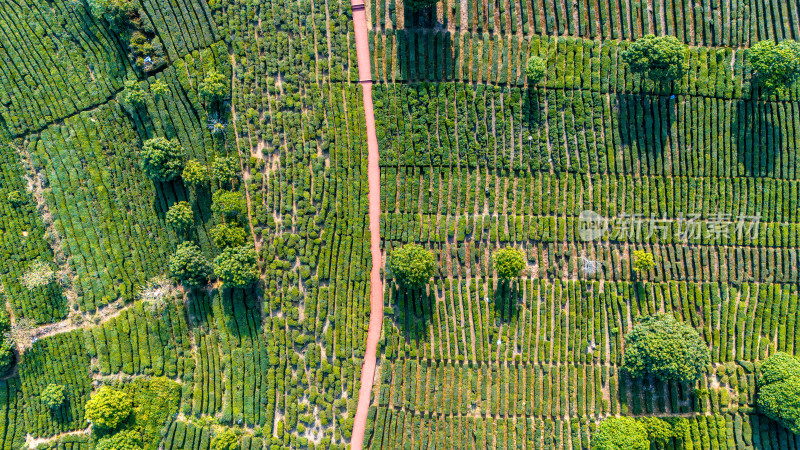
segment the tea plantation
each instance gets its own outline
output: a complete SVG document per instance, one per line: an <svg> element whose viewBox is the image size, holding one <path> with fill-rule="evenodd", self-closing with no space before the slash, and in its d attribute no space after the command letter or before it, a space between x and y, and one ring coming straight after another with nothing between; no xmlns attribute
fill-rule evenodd
<svg viewBox="0 0 800 450"><path fill-rule="evenodd" d="M364 0L318 0L24 0L0 3L0 295L0 450L243 450L293 448L342 449L363 441L364 448L697 449L800 449L800 373L798 324L800 212L800 20L800 3L793 0ZM377 354L375 374L361 372L372 351ZM379 233L370 233L370 219L379 221ZM379 330L370 326L370 317L383 319ZM383 310L370 302L383 294ZM658 60L672 49L670 64Z"/></svg>

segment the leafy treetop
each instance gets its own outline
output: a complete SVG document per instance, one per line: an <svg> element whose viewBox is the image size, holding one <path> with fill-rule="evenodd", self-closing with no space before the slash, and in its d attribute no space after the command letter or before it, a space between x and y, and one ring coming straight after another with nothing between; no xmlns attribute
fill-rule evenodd
<svg viewBox="0 0 800 450"><path fill-rule="evenodd" d="M531 56L527 61L525 72L528 79L528 81L531 85L535 85L539 83L544 79L546 72L546 61L540 57L536 56Z"/></svg>
<svg viewBox="0 0 800 450"><path fill-rule="evenodd" d="M185 201L181 201L174 204L170 207L166 215L166 222L170 225L180 230L184 230L190 227L194 221L192 207L190 203Z"/></svg>
<svg viewBox="0 0 800 450"><path fill-rule="evenodd" d="M226 429L220 433L216 434L213 438L211 442L211 450L238 450L239 446L239 437L235 431L230 429Z"/></svg>
<svg viewBox="0 0 800 450"><path fill-rule="evenodd" d="M142 167L150 178L159 181L170 181L180 177L183 167L183 149L176 139L168 140L162 137L158 137L145 141L142 151Z"/></svg>
<svg viewBox="0 0 800 450"><path fill-rule="evenodd" d="M133 430L123 430L111 435L105 436L99 439L95 448L95 450L141 450L142 448L140 438L137 432Z"/></svg>
<svg viewBox="0 0 800 450"><path fill-rule="evenodd" d="M220 279L224 286L242 288L253 284L260 278L260 272L257 263L257 256L254 248L251 244L246 246L227 248L222 251L214 260L214 272Z"/></svg>
<svg viewBox="0 0 800 450"><path fill-rule="evenodd" d="M42 391L40 395L44 405L51 409L55 409L62 405L66 397L65 394L65 386L63 385L50 383Z"/></svg>
<svg viewBox="0 0 800 450"><path fill-rule="evenodd" d="M114 430L125 420L130 416L132 405L132 398L128 393L106 386L102 386L87 402L85 406L85 414L94 426L106 430Z"/></svg>
<svg viewBox="0 0 800 450"><path fill-rule="evenodd" d="M509 246L493 253L493 259L494 267L500 279L506 280L518 277L521 275L526 266L526 259L524 254L519 250Z"/></svg>
<svg viewBox="0 0 800 450"><path fill-rule="evenodd" d="M215 244L221 249L232 247L238 247L244 245L246 238L246 233L243 227L233 224L229 224L223 223L216 226L209 231Z"/></svg>
<svg viewBox="0 0 800 450"><path fill-rule="evenodd" d="M198 185L207 180L207 167L193 159L186 162L182 175L183 181L190 185Z"/></svg>
<svg viewBox="0 0 800 450"><path fill-rule="evenodd" d="M800 434L800 382L800 359L785 353L779 353L771 356L764 361L759 369L757 404L760 412L779 423L793 433Z"/></svg>
<svg viewBox="0 0 800 450"><path fill-rule="evenodd" d="M201 286L205 284L211 275L212 271L209 263L196 244L190 241L185 241L179 245L175 253L169 260L169 269L174 279L188 286L193 287Z"/></svg>
<svg viewBox="0 0 800 450"><path fill-rule="evenodd" d="M210 70L204 79L199 85L199 91L202 97L208 101L216 101L224 99L228 92L228 83L226 77L222 74L215 70Z"/></svg>
<svg viewBox="0 0 800 450"><path fill-rule="evenodd" d="M599 424L596 432L592 437L592 450L650 450L650 442L645 427L634 419L627 417L610 417Z"/></svg>
<svg viewBox="0 0 800 450"><path fill-rule="evenodd" d="M211 209L214 214L227 218L231 218L237 216L246 209L246 205L244 197L242 193L237 191L229 191L220 189L214 192L212 196L212 202Z"/></svg>
<svg viewBox="0 0 800 450"><path fill-rule="evenodd" d="M687 47L673 36L661 36L647 35L632 43L622 54L622 59L630 68L632 72L645 74L650 78L656 81L673 81L681 78L687 69L686 52Z"/></svg>
<svg viewBox="0 0 800 450"><path fill-rule="evenodd" d="M781 91L787 87L796 79L800 69L800 44L792 40L784 40L777 44L771 40L763 40L750 47L749 54L754 74L760 85L767 91Z"/></svg>
<svg viewBox="0 0 800 450"><path fill-rule="evenodd" d="M416 244L411 243L393 250L389 259L389 266L397 281L401 286L414 288L424 286L433 275L435 270L435 263L433 255L422 247Z"/></svg>
<svg viewBox="0 0 800 450"><path fill-rule="evenodd" d="M634 258L633 267L634 272L647 272L655 267L655 259L653 254L642 250L635 250L633 253Z"/></svg>
<svg viewBox="0 0 800 450"><path fill-rule="evenodd" d="M674 381L688 383L695 381L710 363L710 354L707 346L696 330L689 325L678 321L670 314L659 313L655 315L641 317L625 339L625 352L623 356L623 367L634 377L640 377L650 374L663 381Z"/></svg>

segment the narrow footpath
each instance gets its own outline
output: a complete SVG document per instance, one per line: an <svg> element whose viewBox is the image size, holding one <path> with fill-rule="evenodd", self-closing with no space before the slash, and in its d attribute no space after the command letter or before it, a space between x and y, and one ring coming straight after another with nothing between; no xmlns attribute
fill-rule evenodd
<svg viewBox="0 0 800 450"><path fill-rule="evenodd" d="M380 242L380 174L378 150L371 90L372 86L366 15L364 0L351 0L353 16L358 66L359 80L362 87L367 134L368 157L369 213L369 226L371 237L371 254L372 258L370 300L371 309L366 350L363 361L359 399L351 439L351 449L362 449L376 368L376 350L381 331L383 316L383 285L380 272L382 261Z"/></svg>

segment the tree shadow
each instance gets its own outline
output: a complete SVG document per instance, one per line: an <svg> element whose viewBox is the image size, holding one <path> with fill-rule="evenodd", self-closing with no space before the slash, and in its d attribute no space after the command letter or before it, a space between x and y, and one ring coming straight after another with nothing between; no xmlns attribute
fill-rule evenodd
<svg viewBox="0 0 800 450"><path fill-rule="evenodd" d="M503 322L508 322L518 315L520 309L519 300L521 297L521 293L518 280L499 280L493 294L494 298L493 306L497 315Z"/></svg>
<svg viewBox="0 0 800 450"><path fill-rule="evenodd" d="M431 323L434 305L435 296L424 288L404 288L394 285L391 289L391 296L395 311L394 316L394 322L407 342L412 342L416 343L426 341L428 336L428 329Z"/></svg>
<svg viewBox="0 0 800 450"><path fill-rule="evenodd" d="M774 110L777 106L768 102L749 100L741 100L736 103L736 116L732 125L734 143L737 150L737 156L739 164L749 176L772 176L775 169L775 162L782 148L783 130L777 121L781 114Z"/></svg>
<svg viewBox="0 0 800 450"><path fill-rule="evenodd" d="M253 286L245 288L221 288L219 293L226 324L231 335L243 339L251 339L258 338L261 332L261 303L260 298L263 298L263 293L259 282Z"/></svg>
<svg viewBox="0 0 800 450"><path fill-rule="evenodd" d="M409 6L404 6L404 25L406 29L411 28L430 28L434 27L438 24L437 17L437 3L430 6L413 8Z"/></svg>
<svg viewBox="0 0 800 450"><path fill-rule="evenodd" d="M677 117L675 107L678 98L674 95L660 96L641 94L617 94L615 106L618 119L618 130L622 146L638 148L641 153L652 157L660 155L663 151L668 141L670 128Z"/></svg>
<svg viewBox="0 0 800 450"><path fill-rule="evenodd" d="M401 80L415 82L431 82L452 81L456 78L455 65L457 58L453 41L453 36L449 31L418 28L412 28L396 31L395 35L398 48L398 58L397 63ZM374 73L373 77L378 78L382 77L381 73ZM390 74L386 74L388 79Z"/></svg>

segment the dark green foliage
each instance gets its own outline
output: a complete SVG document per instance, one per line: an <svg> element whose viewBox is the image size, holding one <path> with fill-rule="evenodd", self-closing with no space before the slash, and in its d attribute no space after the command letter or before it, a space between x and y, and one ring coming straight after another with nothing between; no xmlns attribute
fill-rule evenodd
<svg viewBox="0 0 800 450"><path fill-rule="evenodd" d="M247 209L243 193L236 191L218 190L213 193L211 209L214 214L226 218L232 218L237 216Z"/></svg>
<svg viewBox="0 0 800 450"><path fill-rule="evenodd" d="M132 399L129 393L106 386L102 386L91 398L85 405L85 415L92 423L96 427L103 430L113 430L120 426L131 414Z"/></svg>
<svg viewBox="0 0 800 450"><path fill-rule="evenodd" d="M497 272L499 279L506 280L519 277L523 272L527 265L525 255L519 250L509 246L493 253L492 257L495 271Z"/></svg>
<svg viewBox="0 0 800 450"><path fill-rule="evenodd" d="M545 78L547 68L545 60L537 56L531 56L527 61L525 71L529 84L535 85L541 82Z"/></svg>
<svg viewBox="0 0 800 450"><path fill-rule="evenodd" d="M120 98L123 103L131 106L137 108L145 104L147 98L147 94L136 80L127 80L125 83L125 88L120 95Z"/></svg>
<svg viewBox="0 0 800 450"><path fill-rule="evenodd" d="M5 338L0 343L0 375L7 374L12 367L15 359L14 350L14 344L11 339Z"/></svg>
<svg viewBox="0 0 800 450"><path fill-rule="evenodd" d="M435 270L435 261L433 255L422 247L412 243L393 250L389 259L389 266L393 274L399 285L414 288L424 286L433 275Z"/></svg>
<svg viewBox="0 0 800 450"><path fill-rule="evenodd" d="M7 193L7 201L12 207L16 207L21 205L25 202L22 195L18 190L13 190Z"/></svg>
<svg viewBox="0 0 800 450"><path fill-rule="evenodd" d="M151 179L159 181L170 181L180 177L183 167L183 160L184 151L176 139L168 140L162 137L158 137L146 141L142 149L142 167Z"/></svg>
<svg viewBox="0 0 800 450"><path fill-rule="evenodd" d="M760 412L781 424L795 434L800 434L800 359L780 352L764 360L759 370L757 403Z"/></svg>
<svg viewBox="0 0 800 450"><path fill-rule="evenodd" d="M592 450L649 450L650 446L646 429L643 425L632 418L626 417L610 417L599 424L597 430L592 437Z"/></svg>
<svg viewBox="0 0 800 450"><path fill-rule="evenodd" d="M186 162L182 175L184 182L193 186L201 184L207 180L207 169L205 165L203 165L195 160L190 160Z"/></svg>
<svg viewBox="0 0 800 450"><path fill-rule="evenodd" d="M257 262L257 256L252 244L240 247L226 248L214 260L214 274L219 277L224 286L242 288L251 285L257 281L260 274Z"/></svg>
<svg viewBox="0 0 800 450"><path fill-rule="evenodd" d="M164 96L168 91L169 93L169 88L167 84L163 78L155 81L150 85L150 91L155 98L160 98Z"/></svg>
<svg viewBox="0 0 800 450"><path fill-rule="evenodd" d="M65 393L66 387L63 385L50 383L41 393L42 402L47 408L53 409L61 406L66 398Z"/></svg>
<svg viewBox="0 0 800 450"><path fill-rule="evenodd" d="M99 439L95 448L95 450L142 450L141 441L137 432L130 430L123 430L111 435L105 436Z"/></svg>
<svg viewBox="0 0 800 450"><path fill-rule="evenodd" d="M226 429L220 433L216 434L213 438L211 442L211 450L239 450L239 437L234 430Z"/></svg>
<svg viewBox="0 0 800 450"><path fill-rule="evenodd" d="M170 207L166 215L166 222L170 225L179 230L186 230L192 225L194 221L192 208L191 204L185 201L181 201L174 204Z"/></svg>
<svg viewBox="0 0 800 450"><path fill-rule="evenodd" d="M654 80L667 82L679 79L683 76L687 69L686 54L688 48L673 36L661 36L647 35L633 42L622 54L622 59L630 68L631 72L644 74Z"/></svg>
<svg viewBox="0 0 800 450"><path fill-rule="evenodd" d="M163 427L167 424L178 411L181 389L179 384L165 377L155 377L150 379L138 379L125 386L126 391L131 393L133 401L133 411L127 429L133 430L140 439L142 446L145 450L157 450Z"/></svg>
<svg viewBox="0 0 800 450"><path fill-rule="evenodd" d="M228 93L228 85L229 83L225 76L215 70L210 70L204 79L199 85L199 91L201 95L207 101L218 101L224 99Z"/></svg>
<svg viewBox="0 0 800 450"><path fill-rule="evenodd" d="M678 321L670 314L662 313L639 318L631 331L625 338L625 352L623 358L623 367L634 377L652 375L663 381L674 381L688 383L697 380L710 362L710 354L707 346L696 330L689 325Z"/></svg>
<svg viewBox="0 0 800 450"><path fill-rule="evenodd" d="M169 270L175 280L191 287L201 286L205 284L211 275L212 271L209 263L196 244L190 241L185 241L179 245L175 253L169 260Z"/></svg>
<svg viewBox="0 0 800 450"><path fill-rule="evenodd" d="M749 54L754 75L761 86L768 91L779 91L783 90L793 83L800 71L800 44L792 40L784 40L777 44L771 40L763 40L750 47Z"/></svg>
<svg viewBox="0 0 800 450"><path fill-rule="evenodd" d="M223 223L216 226L210 230L210 233L214 242L221 250L229 247L239 247L245 244L246 234L244 228L235 224L229 224Z"/></svg>
<svg viewBox="0 0 800 450"><path fill-rule="evenodd" d="M236 157L230 156L232 157L216 157L212 164L212 177L221 184L226 184L231 182L238 177L239 166L239 162Z"/></svg>

